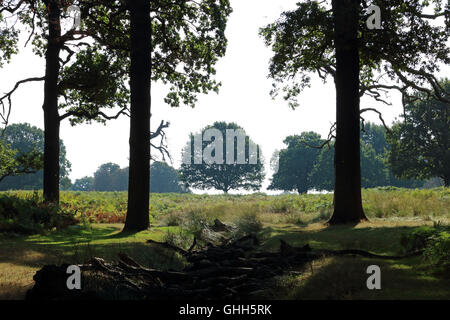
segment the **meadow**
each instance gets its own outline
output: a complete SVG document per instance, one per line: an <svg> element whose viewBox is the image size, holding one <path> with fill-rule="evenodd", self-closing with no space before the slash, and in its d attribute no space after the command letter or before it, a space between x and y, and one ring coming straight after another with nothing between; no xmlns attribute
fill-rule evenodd
<svg viewBox="0 0 450 320"><path fill-rule="evenodd" d="M450 299L450 281L449 277L450 247L449 227L450 221L450 188L417 190L389 188L363 190L363 206L369 221L353 226L328 226L326 222L332 213L332 194L284 195L274 196L262 194L238 195L151 194L150 204L151 226L149 230L134 234L125 234L121 232L125 218L127 194L122 192L62 192L58 215L63 213L75 217L69 225L58 225L48 230L38 227L34 233L30 227L16 229L21 222L12 217L0 219L0 290L0 299L21 299L33 283L33 274L45 264L83 263L96 255L113 261L119 252L124 252L146 266L162 269L181 269L186 263L178 253L146 243L149 239L167 242L187 249L195 236L200 237L206 225L212 224L215 219L234 226L235 237L255 232L261 240L263 250L278 250L281 238L293 246L300 246L307 243L314 249L359 249L382 255L402 255L421 244L425 249L424 255L400 260L381 260L358 257L328 257L315 261L305 269L291 272L268 283L263 298L298 299ZM2 209L16 206L39 205L42 200L40 192L16 191L0 193L0 217L6 216ZM375 263L382 268L383 290L370 291L366 287L366 267ZM17 229L31 231L24 234L13 230ZM41 215L42 211L32 211L32 215Z"/></svg>

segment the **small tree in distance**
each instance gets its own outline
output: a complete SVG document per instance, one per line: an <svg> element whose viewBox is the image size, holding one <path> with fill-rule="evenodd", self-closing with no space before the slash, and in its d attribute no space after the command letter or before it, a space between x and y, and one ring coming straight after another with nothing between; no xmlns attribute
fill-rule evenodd
<svg viewBox="0 0 450 320"><path fill-rule="evenodd" d="M213 189L220 190L227 194L230 190L236 190L240 189L256 191L260 189L264 176L264 169L261 150L258 146L254 144L241 127L234 123L216 122L214 124L206 127L199 133L195 135L191 133L189 139L183 152L183 162L180 169L180 179L189 187L205 190L206 189ZM209 157L216 160L213 162L209 161ZM239 133L237 137L229 135ZM255 154L251 150L256 150Z"/></svg>

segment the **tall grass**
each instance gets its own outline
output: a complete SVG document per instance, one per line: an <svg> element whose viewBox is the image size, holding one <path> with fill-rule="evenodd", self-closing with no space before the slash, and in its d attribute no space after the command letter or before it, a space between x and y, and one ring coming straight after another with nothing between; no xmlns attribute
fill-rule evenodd
<svg viewBox="0 0 450 320"><path fill-rule="evenodd" d="M325 220L331 216L333 208L333 194L283 195L274 196L258 193L250 195L206 195L184 194L151 194L150 201L150 216L153 225L177 226L194 215L202 216L211 221L218 218L224 221L233 221L242 216L258 214L261 220L265 222L303 224ZM394 188L363 189L363 205L366 215L370 218L413 218L450 220L450 188L438 188L426 190L417 190ZM63 191L61 195L61 207L65 209L76 213L76 217L81 221L87 221L93 223L123 223L126 216L127 192L79 192ZM25 199L37 196L33 192L23 191L9 191L1 194L20 197Z"/></svg>

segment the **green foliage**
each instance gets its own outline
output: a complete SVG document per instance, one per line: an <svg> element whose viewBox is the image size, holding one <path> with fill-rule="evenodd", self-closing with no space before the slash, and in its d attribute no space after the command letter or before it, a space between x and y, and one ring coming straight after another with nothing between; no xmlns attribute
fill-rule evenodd
<svg viewBox="0 0 450 320"><path fill-rule="evenodd" d="M18 48L17 48L19 32L15 25L6 19L2 13L0 13L0 68L3 67L4 63L8 63L13 55L18 53Z"/></svg>
<svg viewBox="0 0 450 320"><path fill-rule="evenodd" d="M425 94L417 94L417 101L406 104L402 122L398 122L393 126L391 134L387 136L391 146L388 156L388 160L393 172L398 176L405 178L414 178L425 179L438 176L443 179L446 186L450 185L450 169L449 165L450 159L450 136L449 132L450 124L450 103L444 103L432 98L428 100ZM450 81L447 79L442 81L441 85L445 88L447 92L450 92Z"/></svg>
<svg viewBox="0 0 450 320"><path fill-rule="evenodd" d="M96 46L91 46L86 49L81 51L76 54L76 60L70 65L65 67L60 73L60 79L58 85L59 93L64 96L64 102L59 104L59 108L64 111L64 117L70 117L70 124L75 125L84 122L90 122L93 120L98 122L105 123L109 116L101 111L102 108L112 109L118 107L122 110L127 110L130 97L130 93L126 84L128 81L128 71L126 65L126 60L120 56L115 56L102 50Z"/></svg>
<svg viewBox="0 0 450 320"><path fill-rule="evenodd" d="M14 176L17 174L11 174L0 183L0 190L21 190L41 189L43 182L43 163L44 141L44 134L43 130L25 123L19 124L12 124L7 127L4 134L4 142L9 145L11 150L16 150L14 158L16 163L15 167L18 173L29 173L24 175ZM66 149L62 140L60 140L60 174L61 182L65 182L64 178L68 178L71 168L71 164L66 157Z"/></svg>
<svg viewBox="0 0 450 320"><path fill-rule="evenodd" d="M314 147L318 147L322 145L323 141L318 133L310 132L304 132L301 135L289 136L283 141L288 147L279 152L279 158L278 171L273 175L271 183L268 188L270 190L283 190L287 191L296 190L300 194L305 193L314 186L312 182L310 173L316 164L320 149Z"/></svg>
<svg viewBox="0 0 450 320"><path fill-rule="evenodd" d="M178 171L164 162L155 161L151 164L150 171L150 192L155 193L182 193L189 192L182 184L179 179Z"/></svg>
<svg viewBox="0 0 450 320"><path fill-rule="evenodd" d="M423 250L423 256L425 261L428 265L436 268L437 266L438 271L443 270L448 276L450 269L450 228L441 226L439 224L432 227L423 227L415 230L402 236L401 242L406 251Z"/></svg>
<svg viewBox="0 0 450 320"><path fill-rule="evenodd" d="M0 141L0 182L1 182L8 177L15 177L26 174L35 173L43 168L43 154L35 149L25 153L22 152L18 154L18 150L13 150L10 146L5 144L1 139Z"/></svg>
<svg viewBox="0 0 450 320"><path fill-rule="evenodd" d="M194 106L197 94L212 91L218 92L220 84L213 79L216 72L214 66L220 57L224 56L227 43L225 32L228 17L232 11L228 0L213 1L209 0L194 1L184 0L180 1L175 4L168 0L151 1L152 29L152 81L160 80L165 84L170 84L169 92L164 101L174 107L184 104ZM123 1L89 0L81 4L89 7L89 18L84 21L84 27L88 30L96 30L97 34L95 40L109 51L121 57L129 51L129 27L129 13Z"/></svg>
<svg viewBox="0 0 450 320"><path fill-rule="evenodd" d="M247 212L237 218L234 223L237 229L233 232L233 236L236 238L251 234L256 234L260 232L263 228L263 224L258 214L253 212Z"/></svg>
<svg viewBox="0 0 450 320"><path fill-rule="evenodd" d="M432 4L437 13L448 10L448 2L442 1L391 0L393 1L363 1L360 7L359 48L360 64L361 68L360 79L361 92L377 99L381 99L378 89L397 89L408 95L406 88L419 88L427 92L427 82L437 85L435 79L432 75L439 70L439 65L449 65L450 57L447 44L450 28L436 23L431 24L429 19L419 16ZM330 1L310 0L299 2L295 10L283 12L278 20L261 29L260 34L264 39L267 46L271 47L273 54L270 62L269 75L274 81L272 95L276 96L280 91L291 107L296 107L298 103L296 98L302 90L310 85L311 73L316 73L324 80L335 73L335 58L333 13L330 9ZM364 11L373 2L381 8L382 28L375 32L367 29L366 22L369 14ZM385 73L390 80L399 80L403 85L390 86L379 82L378 73Z"/></svg>
<svg viewBox="0 0 450 320"><path fill-rule="evenodd" d="M195 134L196 139L202 139L202 150L195 149L194 134L191 133L188 141L183 151L183 162L180 169L180 178L187 186L200 189L214 189L223 191L226 193L230 190L236 190L240 189L249 190L259 190L264 177L264 168L262 155L260 147L256 145L256 159L251 158L253 157L250 151L250 145L254 144L241 127L234 123L216 122L214 124L206 127L199 133ZM231 160L227 158L227 130L231 130L240 131L245 137L245 143L238 149L239 141L236 144L233 138L233 145L228 147L228 149L234 151L234 156ZM219 140L205 141L202 138L206 132L213 129L222 135L213 137ZM206 148L210 149L212 158L217 157L213 163L208 163L205 159ZM195 158L201 155L202 162L197 164ZM239 163L240 156L244 159L243 163ZM256 164L252 164L251 160L255 160Z"/></svg>
<svg viewBox="0 0 450 320"><path fill-rule="evenodd" d="M107 163L100 166L94 174L93 190L98 191L123 191L128 189L128 169L121 169L119 165L112 163Z"/></svg>
<svg viewBox="0 0 450 320"><path fill-rule="evenodd" d="M9 232L29 234L43 232L54 228L59 229L78 223L72 212L51 204L45 204L36 192L24 198L8 194L0 194L0 232Z"/></svg>
<svg viewBox="0 0 450 320"><path fill-rule="evenodd" d="M360 151L361 165L361 184L363 188L372 188L382 186L391 186L409 188L416 188L423 186L423 181L398 178L394 176L387 163L387 154L390 148L386 138L386 129L381 125L370 123L365 123L360 135L361 145ZM325 190L331 191L334 187L334 145L331 143L331 149L326 147L321 150L314 167L311 171L310 177L314 189Z"/></svg>
<svg viewBox="0 0 450 320"><path fill-rule="evenodd" d="M6 145L0 140L0 179L2 179L7 176L11 174L15 169L17 165L15 158L16 151L13 150Z"/></svg>

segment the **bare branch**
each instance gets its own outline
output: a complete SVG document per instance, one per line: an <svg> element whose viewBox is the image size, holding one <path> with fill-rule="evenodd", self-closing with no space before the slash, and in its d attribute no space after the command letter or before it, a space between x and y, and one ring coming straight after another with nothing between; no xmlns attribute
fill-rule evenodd
<svg viewBox="0 0 450 320"><path fill-rule="evenodd" d="M163 119L155 132L151 132L150 137L151 140L157 138L157 137L161 137L159 144L160 145L156 145L151 142L150 143L151 147L157 150L161 155L163 159L163 161L166 161L166 157L168 157L171 163L172 162L173 162L172 158L168 149L166 136L164 129L168 128L170 124L169 122L165 122ZM156 160L158 159L151 156L151 160Z"/></svg>
<svg viewBox="0 0 450 320"><path fill-rule="evenodd" d="M374 108L365 108L360 110L360 115L365 112L370 111L374 112L378 114L379 118L381 121L387 132L390 133L391 131L389 127L386 124L382 116L382 113ZM362 118L363 122L363 124L365 120L360 116Z"/></svg>
<svg viewBox="0 0 450 320"><path fill-rule="evenodd" d="M13 89L8 92L1 97L0 98L0 104L1 108L0 117L2 122L1 124L3 127L1 134L2 137L8 124L10 115L11 114L12 104L11 98L12 94L16 91L21 84L28 82L32 82L41 81L45 80L45 77L31 77L33 78L29 78L18 81L13 88ZM8 100L7 105L5 108L5 100Z"/></svg>
<svg viewBox="0 0 450 320"><path fill-rule="evenodd" d="M118 113L113 116L109 116L104 113L105 112L99 111L98 111L94 113L90 113L89 111L85 110L75 110L69 111L63 115L60 116L59 119L61 121L67 118L72 116L77 117L85 117L85 118L90 120L94 119L98 117L101 117L107 120L111 120L116 119L121 115L123 114L129 117L129 114L125 111L128 111L128 108L124 107Z"/></svg>
<svg viewBox="0 0 450 320"><path fill-rule="evenodd" d="M301 141L301 143L311 148L318 149L323 149L326 145L329 149L331 148L330 143L336 138L334 134L334 133L336 130L336 123L334 123L331 127L328 135L327 138L321 145L317 146L311 145L305 142L306 141Z"/></svg>

